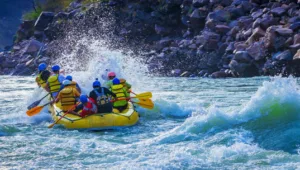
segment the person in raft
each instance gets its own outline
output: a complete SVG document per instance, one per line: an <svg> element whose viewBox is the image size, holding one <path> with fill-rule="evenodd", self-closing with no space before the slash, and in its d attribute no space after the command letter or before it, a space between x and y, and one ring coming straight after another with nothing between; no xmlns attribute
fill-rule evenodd
<svg viewBox="0 0 300 170"><path fill-rule="evenodd" d="M47 70L47 64L43 63L41 63L40 65L39 63L38 70L39 72L35 80L38 86L44 88L45 88L47 84L46 85L48 78L49 78L51 74L50 71Z"/></svg>
<svg viewBox="0 0 300 170"><path fill-rule="evenodd" d="M60 71L60 67L57 65L55 65L52 67L53 75L48 78L46 88L45 87L46 91L47 91L51 93L51 97L54 99L56 99L57 96L59 91L61 88L62 83L65 78L61 75L59 71Z"/></svg>
<svg viewBox="0 0 300 170"><path fill-rule="evenodd" d="M90 98L86 95L80 95L80 100L81 104L78 105L74 110L75 111L70 111L70 113L78 115L81 117L87 117L85 116L91 115L97 113L98 113L97 105L96 105L94 100L91 98ZM78 112L81 110L81 111L79 114Z"/></svg>
<svg viewBox="0 0 300 170"><path fill-rule="evenodd" d="M111 96L116 97L116 95L106 88L105 87L101 87L101 83L99 82L97 78L96 79L93 83L93 90L91 91L89 96L95 101L96 101L97 106L98 110L98 113L109 113L113 112L113 105L111 101Z"/></svg>
<svg viewBox="0 0 300 170"><path fill-rule="evenodd" d="M116 93L116 100L113 105L113 107L117 109L121 112L127 108L128 104L127 98L130 97L129 93L127 93L127 91L120 82L121 81L117 78L115 78L112 80L113 84L111 88L112 88L112 91L115 95Z"/></svg>
<svg viewBox="0 0 300 170"><path fill-rule="evenodd" d="M116 79L116 75L115 72L109 72L108 75L108 79L109 79L106 83L107 88L111 90L112 85L113 87L113 82L112 82L115 77ZM127 83L125 79L121 78L122 79L119 79L121 84L123 85L127 92L130 92L131 86L131 84Z"/></svg>
<svg viewBox="0 0 300 170"><path fill-rule="evenodd" d="M71 75L68 75L68 77L67 75L65 79L70 81L71 82L70 86L73 86L71 87L76 88L76 90L80 93L81 93L81 89L77 82L73 81L73 79ZM64 86L63 84L61 87L61 91L64 87Z"/></svg>
<svg viewBox="0 0 300 170"><path fill-rule="evenodd" d="M56 103L60 101L61 103L61 108L63 111L67 111L73 107L77 102L77 98L80 97L80 92L77 91L76 87L73 86L71 81L69 80L64 80L63 83L64 88L60 91L57 97L54 102L56 102Z"/></svg>

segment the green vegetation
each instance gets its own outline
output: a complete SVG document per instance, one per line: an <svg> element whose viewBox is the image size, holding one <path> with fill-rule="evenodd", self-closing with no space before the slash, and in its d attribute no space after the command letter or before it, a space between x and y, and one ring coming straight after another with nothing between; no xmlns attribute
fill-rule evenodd
<svg viewBox="0 0 300 170"><path fill-rule="evenodd" d="M29 12L24 14L23 16L23 20L33 20L37 19L42 11L42 9L40 8L36 8L36 10L33 10Z"/></svg>

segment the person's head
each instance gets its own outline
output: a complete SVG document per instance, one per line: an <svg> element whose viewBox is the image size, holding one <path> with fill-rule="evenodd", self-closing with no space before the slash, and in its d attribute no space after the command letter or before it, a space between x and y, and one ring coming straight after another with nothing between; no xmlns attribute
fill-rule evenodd
<svg viewBox="0 0 300 170"><path fill-rule="evenodd" d="M88 99L87 95L80 95L80 102L84 105L86 105L88 101Z"/></svg>
<svg viewBox="0 0 300 170"><path fill-rule="evenodd" d="M93 83L93 88L100 88L101 87L101 83L97 80L99 79L97 77Z"/></svg>
<svg viewBox="0 0 300 170"><path fill-rule="evenodd" d="M108 75L108 79L111 80L115 78L116 76L115 72L109 72Z"/></svg>
<svg viewBox="0 0 300 170"><path fill-rule="evenodd" d="M64 80L63 83L64 86L67 86L71 84L71 81L69 80Z"/></svg>
<svg viewBox="0 0 300 170"><path fill-rule="evenodd" d="M73 76L70 75L66 76L66 79L72 81L72 77Z"/></svg>
<svg viewBox="0 0 300 170"><path fill-rule="evenodd" d="M48 65L44 63L40 63L42 64L39 64L38 69L39 72L46 70L47 66Z"/></svg>
<svg viewBox="0 0 300 170"><path fill-rule="evenodd" d="M53 66L52 67L52 71L55 73L59 73L60 67L59 65L55 65Z"/></svg>
<svg viewBox="0 0 300 170"><path fill-rule="evenodd" d="M120 84L120 80L118 78L114 78L112 81L113 85L117 85Z"/></svg>

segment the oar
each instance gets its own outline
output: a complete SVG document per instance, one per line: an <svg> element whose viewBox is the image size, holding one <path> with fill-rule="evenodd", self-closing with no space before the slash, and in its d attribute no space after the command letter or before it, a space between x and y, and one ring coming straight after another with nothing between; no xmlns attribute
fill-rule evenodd
<svg viewBox="0 0 300 170"><path fill-rule="evenodd" d="M141 100L137 102L131 101L131 102L136 104L144 108L149 109L153 109L154 108L154 104L152 100L150 99L141 99Z"/></svg>
<svg viewBox="0 0 300 170"><path fill-rule="evenodd" d="M33 116L39 113L44 107L45 106L51 103L53 101L50 102L45 104L41 106L37 106L27 111L26 112L27 115L29 116Z"/></svg>
<svg viewBox="0 0 300 170"><path fill-rule="evenodd" d="M129 98L136 98L143 99L147 99L152 98L152 93L150 92L143 92L145 93L136 94L136 96L132 97Z"/></svg>
<svg viewBox="0 0 300 170"><path fill-rule="evenodd" d="M29 110L39 105L42 100L50 94L49 92L47 95L40 99L41 100L36 101L27 107L28 111Z"/></svg>
<svg viewBox="0 0 300 170"><path fill-rule="evenodd" d="M56 124L63 118L71 111L79 104L74 105L71 109L70 109L62 116L57 120L55 122L48 126L48 128L51 128Z"/></svg>

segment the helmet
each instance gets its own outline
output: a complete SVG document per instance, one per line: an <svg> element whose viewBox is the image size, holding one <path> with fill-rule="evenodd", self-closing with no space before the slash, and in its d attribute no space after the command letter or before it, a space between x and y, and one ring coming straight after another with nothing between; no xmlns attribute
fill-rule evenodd
<svg viewBox="0 0 300 170"><path fill-rule="evenodd" d="M71 81L69 80L64 80L63 83L63 85L67 86L65 85L70 85L71 83Z"/></svg>
<svg viewBox="0 0 300 170"><path fill-rule="evenodd" d="M88 99L87 95L80 95L80 100L82 103L86 103L88 100Z"/></svg>
<svg viewBox="0 0 300 170"><path fill-rule="evenodd" d="M73 76L70 75L66 76L65 80L66 79L72 81L72 77Z"/></svg>
<svg viewBox="0 0 300 170"><path fill-rule="evenodd" d="M93 87L98 87L96 86L100 87L101 85L101 84L98 80L98 78L96 78L96 79L93 83Z"/></svg>
<svg viewBox="0 0 300 170"><path fill-rule="evenodd" d="M47 65L48 64L42 63L40 64L38 69L40 70L38 71L42 71L46 70L47 66Z"/></svg>
<svg viewBox="0 0 300 170"><path fill-rule="evenodd" d="M108 77L115 77L116 76L115 72L109 72L108 75Z"/></svg>
<svg viewBox="0 0 300 170"><path fill-rule="evenodd" d="M61 68L57 65L53 65L55 66L52 66L52 71L59 71L60 69Z"/></svg>
<svg viewBox="0 0 300 170"><path fill-rule="evenodd" d="M120 80L118 78L114 78L112 82L114 85L120 84Z"/></svg>

